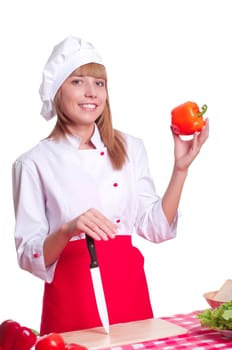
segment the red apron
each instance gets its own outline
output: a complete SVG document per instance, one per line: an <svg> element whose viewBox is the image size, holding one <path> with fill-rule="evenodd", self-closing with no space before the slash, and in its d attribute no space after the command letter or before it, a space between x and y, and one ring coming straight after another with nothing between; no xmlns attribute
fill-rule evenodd
<svg viewBox="0 0 232 350"><path fill-rule="evenodd" d="M46 334L52 332L64 332L102 326L97 309L90 271L90 259L85 238L84 239L69 242L58 261L52 283L45 283L40 334ZM110 324L135 321L154 317L153 316L144 269L144 258L138 249L132 246L131 240L131 236L118 236L114 239L106 241L95 241L96 250L103 283Z"/></svg>

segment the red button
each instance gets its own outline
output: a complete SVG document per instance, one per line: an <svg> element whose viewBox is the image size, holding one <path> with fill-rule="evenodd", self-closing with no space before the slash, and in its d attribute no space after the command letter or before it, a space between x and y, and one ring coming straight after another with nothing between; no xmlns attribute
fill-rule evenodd
<svg viewBox="0 0 232 350"><path fill-rule="evenodd" d="M120 219L116 219L116 223L120 223Z"/></svg>
<svg viewBox="0 0 232 350"><path fill-rule="evenodd" d="M119 186L117 185L119 184L115 182L113 185L115 187Z"/></svg>
<svg viewBox="0 0 232 350"><path fill-rule="evenodd" d="M38 252L34 252L33 255L34 258L38 258L39 257L39 253Z"/></svg>
<svg viewBox="0 0 232 350"><path fill-rule="evenodd" d="M104 155L104 151L101 151L100 154L102 157Z"/></svg>

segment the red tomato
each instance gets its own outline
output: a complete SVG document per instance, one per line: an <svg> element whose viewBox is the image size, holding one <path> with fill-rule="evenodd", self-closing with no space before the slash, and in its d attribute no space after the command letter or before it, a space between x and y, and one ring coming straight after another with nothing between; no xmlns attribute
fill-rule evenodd
<svg viewBox="0 0 232 350"><path fill-rule="evenodd" d="M191 135L195 133L195 132L199 132L205 124L205 122L203 118L203 114L205 113L207 109L207 105L203 105L202 110L203 111L201 111L196 103L188 101L178 106L171 111L171 125L172 129L176 134L183 135Z"/></svg>
<svg viewBox="0 0 232 350"><path fill-rule="evenodd" d="M38 338L36 343L35 346L35 350L65 350L65 343L63 338L60 334L56 333L50 333L47 335L45 335Z"/></svg>
<svg viewBox="0 0 232 350"><path fill-rule="evenodd" d="M66 344L65 347L66 350L88 350L88 348L82 345L73 343L69 343L71 344Z"/></svg>

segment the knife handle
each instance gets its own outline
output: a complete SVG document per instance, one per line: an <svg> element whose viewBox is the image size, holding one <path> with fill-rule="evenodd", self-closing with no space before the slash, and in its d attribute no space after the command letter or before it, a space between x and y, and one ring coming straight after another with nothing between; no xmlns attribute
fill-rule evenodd
<svg viewBox="0 0 232 350"><path fill-rule="evenodd" d="M95 245L94 240L93 238L86 234L86 240L89 253L91 261L90 264L90 268L98 267L98 262L97 258Z"/></svg>

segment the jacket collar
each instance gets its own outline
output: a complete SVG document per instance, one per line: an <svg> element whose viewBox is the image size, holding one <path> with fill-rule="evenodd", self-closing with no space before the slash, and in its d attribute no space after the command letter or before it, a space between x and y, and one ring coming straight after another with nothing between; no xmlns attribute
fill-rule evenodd
<svg viewBox="0 0 232 350"><path fill-rule="evenodd" d="M96 149L104 147L104 145L101 139L100 133L98 128L96 124L95 124L94 128L94 132L91 138L91 141L93 145L94 145ZM66 138L70 144L76 148L79 148L81 141L81 137L77 135L74 135L66 134Z"/></svg>

